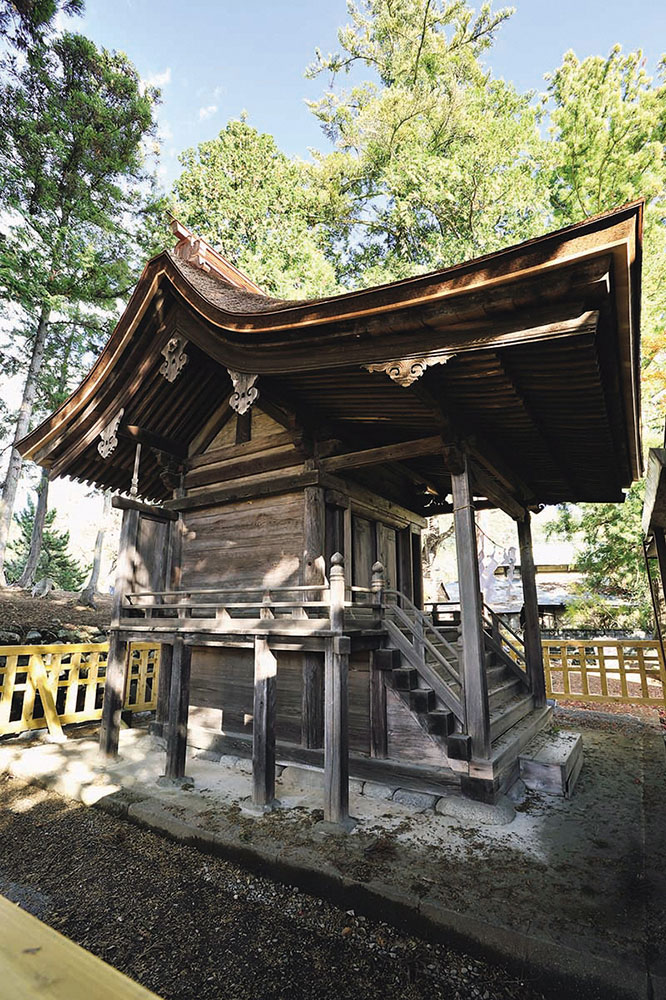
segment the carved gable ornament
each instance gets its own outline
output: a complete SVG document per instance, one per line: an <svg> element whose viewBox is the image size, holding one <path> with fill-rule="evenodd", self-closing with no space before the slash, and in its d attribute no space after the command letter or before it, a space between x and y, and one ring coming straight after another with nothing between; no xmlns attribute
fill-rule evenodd
<svg viewBox="0 0 666 1000"><path fill-rule="evenodd" d="M258 375L237 372L227 369L233 384L234 391L230 398L229 403L232 409L241 415L248 411L258 397L259 392L255 385Z"/></svg>
<svg viewBox="0 0 666 1000"><path fill-rule="evenodd" d="M393 360L379 363L364 365L363 367L370 372L381 372L387 375L398 384L404 387L408 387L421 377L429 366L440 364L446 364L454 355L432 355Z"/></svg>
<svg viewBox="0 0 666 1000"><path fill-rule="evenodd" d="M162 349L161 353L164 357L164 361L160 367L159 372L168 382L174 382L182 369L188 361L188 357L185 352L185 348L187 341L179 335L172 336Z"/></svg>
<svg viewBox="0 0 666 1000"><path fill-rule="evenodd" d="M105 459L109 457L115 449L118 444L117 432L124 413L124 408L121 408L109 424L102 430L98 446L98 450L101 456Z"/></svg>

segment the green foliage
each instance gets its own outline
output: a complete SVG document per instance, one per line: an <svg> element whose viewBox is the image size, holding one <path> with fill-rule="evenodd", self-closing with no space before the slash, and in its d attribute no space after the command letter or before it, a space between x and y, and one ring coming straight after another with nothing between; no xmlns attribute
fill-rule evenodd
<svg viewBox="0 0 666 1000"><path fill-rule="evenodd" d="M91 567L83 567L69 553L70 536L68 531L59 532L54 525L57 510L53 509L46 514L41 552L34 580L39 580L49 576L57 588L69 591L80 590ZM9 545L13 556L7 560L5 567L8 581L15 581L20 577L28 557L35 515L35 505L31 498L28 498L27 507L14 518L19 530L19 537Z"/></svg>
<svg viewBox="0 0 666 1000"><path fill-rule="evenodd" d="M510 84L489 78L479 59L511 11L492 12L488 3L476 14L461 0L368 0L360 6L348 4L352 22L338 32L342 52L324 57L319 51L308 75L330 74L334 83L341 73L368 71L370 78L340 93L333 88L311 106L327 137L335 143L334 153L317 158L317 186L329 193L328 222L331 228L331 252L341 278L351 284L368 285L451 264L537 234L545 228L546 192L536 165L541 143L538 130L538 114L531 104L531 95L519 95Z"/></svg>
<svg viewBox="0 0 666 1000"><path fill-rule="evenodd" d="M571 608L576 624L601 625L605 616L609 619L631 621L635 627L647 628L653 617L648 579L646 575L642 545L641 517L645 484L640 480L628 491L624 504L583 504L578 507L563 505L559 508L558 516L546 529L548 537L555 535L576 543L578 549L575 565L576 570L583 574L584 581L580 588L578 601Z"/></svg>
<svg viewBox="0 0 666 1000"><path fill-rule="evenodd" d="M0 241L0 296L29 309L47 303L56 309L65 302L85 302L104 307L114 306L116 297L125 295L133 285L143 249L137 229L146 225L140 210L145 207L147 178L143 163L143 141L154 132L153 109L158 94L149 88L142 92L137 72L124 54L100 50L82 35L63 34L45 49L39 65L6 58L0 91L0 129L4 140L0 158L1 205L11 221Z"/></svg>
<svg viewBox="0 0 666 1000"><path fill-rule="evenodd" d="M549 115L551 141L544 146L543 168L548 174L552 208L557 222L565 225L616 207L643 196L646 200L644 235L642 342L643 357L644 419L649 430L660 431L664 423L666 392L666 154L666 65L662 58L656 84L647 73L641 51L624 54L616 45L606 59L596 55L580 62L572 52L566 53L562 66L550 75L544 106Z"/></svg>
<svg viewBox="0 0 666 1000"><path fill-rule="evenodd" d="M184 152L180 159L185 169L175 185L176 203L173 210L179 219L220 249L222 253L248 274L268 293L279 296L313 297L336 291L335 274L323 254L320 231L312 222L311 204L315 196L309 189L309 174L304 164L290 160L279 150L272 136L259 133L243 120L229 122L216 138Z"/></svg>
<svg viewBox="0 0 666 1000"><path fill-rule="evenodd" d="M53 29L58 12L68 15L81 15L84 10L84 0L0 0L0 35L7 38L13 48L32 54L42 46L46 37Z"/></svg>

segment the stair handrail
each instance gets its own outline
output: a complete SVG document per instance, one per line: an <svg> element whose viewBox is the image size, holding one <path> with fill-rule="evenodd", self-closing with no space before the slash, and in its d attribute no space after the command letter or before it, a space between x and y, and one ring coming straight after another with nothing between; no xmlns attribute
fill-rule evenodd
<svg viewBox="0 0 666 1000"><path fill-rule="evenodd" d="M527 670L527 665L524 644L522 638L484 601L483 606L485 623L490 626L491 638L495 640L501 651L517 665L524 674ZM516 642L512 642L506 633L510 635Z"/></svg>
<svg viewBox="0 0 666 1000"><path fill-rule="evenodd" d="M421 623L422 627L433 632L437 638L451 655L454 659L458 659L458 653L452 645L433 622L430 616L417 607L406 595L399 591L395 590L388 590L384 593L398 598L399 602L407 607Z"/></svg>

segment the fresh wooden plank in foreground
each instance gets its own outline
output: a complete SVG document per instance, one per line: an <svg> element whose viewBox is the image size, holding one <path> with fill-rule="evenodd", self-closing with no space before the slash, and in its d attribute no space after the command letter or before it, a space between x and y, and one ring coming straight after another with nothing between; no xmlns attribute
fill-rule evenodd
<svg viewBox="0 0 666 1000"><path fill-rule="evenodd" d="M0 895L0 974L3 996L27 999L51 1000L123 1000L158 1000L157 995L149 991Z"/></svg>

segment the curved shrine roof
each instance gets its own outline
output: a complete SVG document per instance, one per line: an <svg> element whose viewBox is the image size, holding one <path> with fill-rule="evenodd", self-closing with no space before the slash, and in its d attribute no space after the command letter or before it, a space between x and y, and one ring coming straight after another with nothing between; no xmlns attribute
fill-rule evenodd
<svg viewBox="0 0 666 1000"><path fill-rule="evenodd" d="M377 287L316 300L282 300L263 295L251 281L181 227L178 247L149 260L119 323L91 372L65 403L19 443L20 453L59 474L123 491L128 490L137 433L154 443L142 456L141 495L163 501L172 495L160 476L159 442L185 462L213 414L227 403L233 388L229 371L257 375L258 405L284 413L309 434L337 439L341 449L378 447L439 434L463 443L497 484L498 478L525 503L622 499L622 490L641 474L639 356L640 278L642 207L642 202L454 267ZM403 458L387 471L445 496L451 486L440 454ZM187 361L172 382L159 373L175 340L180 340ZM119 442L105 459L99 452L100 439L118 417Z"/></svg>

